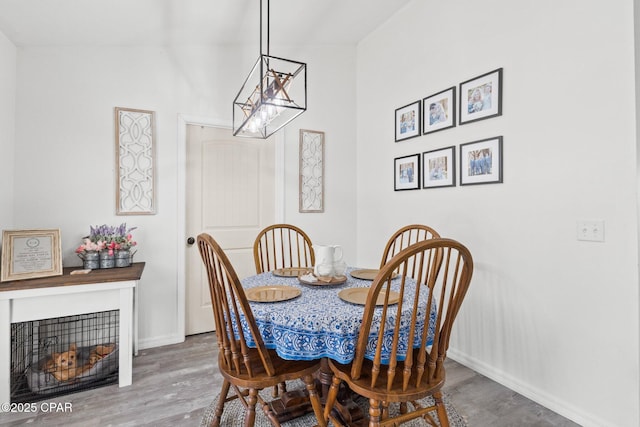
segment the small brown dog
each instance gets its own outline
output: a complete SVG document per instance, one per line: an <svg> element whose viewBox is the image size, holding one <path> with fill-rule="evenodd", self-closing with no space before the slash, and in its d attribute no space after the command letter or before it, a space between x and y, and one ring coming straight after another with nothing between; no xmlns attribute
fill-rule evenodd
<svg viewBox="0 0 640 427"><path fill-rule="evenodd" d="M57 381L67 381L79 375L91 367L77 367L77 345L74 343L69 346L69 350L61 353L54 353L47 362L45 368L46 372L51 373Z"/></svg>
<svg viewBox="0 0 640 427"><path fill-rule="evenodd" d="M106 345L96 345L95 348L91 349L89 357L89 363L91 367L97 362L105 357L112 352L115 348L115 344L108 344Z"/></svg>
<svg viewBox="0 0 640 427"><path fill-rule="evenodd" d="M88 359L85 352L84 358L79 357L77 346L74 343L69 346L69 350L61 353L54 353L46 363L44 370L53 375L56 380L61 381L68 381L78 376L91 369L97 362L105 357L115 349L115 344L97 345L89 351Z"/></svg>

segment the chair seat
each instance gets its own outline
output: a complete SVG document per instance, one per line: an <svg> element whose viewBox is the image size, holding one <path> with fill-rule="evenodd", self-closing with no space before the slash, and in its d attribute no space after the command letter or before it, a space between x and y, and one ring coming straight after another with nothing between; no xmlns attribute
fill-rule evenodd
<svg viewBox="0 0 640 427"><path fill-rule="evenodd" d="M420 399L420 398L431 395L441 389L445 382L443 377L438 381L432 384L428 383L425 372L420 388L415 386L415 380L418 374L415 365L412 369L411 376L411 380L404 392L402 388L403 374L402 370L404 367L402 363L398 363L391 391L386 389L387 379L387 369L381 369L379 373L376 387L371 387L371 374L373 367L373 362L365 358L363 364L360 378L356 380L351 378L351 364L341 364L335 361L329 360L329 365L335 375L345 382L351 390L362 396L392 402L401 402ZM414 351L414 361L417 356L417 348Z"/></svg>
<svg viewBox="0 0 640 427"><path fill-rule="evenodd" d="M251 376L243 369L242 373L238 373L233 369L229 369L224 360L224 355L220 351L218 365L221 373L225 378L229 380L233 379L233 383L241 387L248 388L265 388L280 384L280 383L299 378L306 375L315 373L320 367L319 360L303 361L287 360L280 358L274 350L268 350L274 369L277 374L273 376L269 376L264 369L264 365L261 361L258 350L251 348L248 352L250 363L253 371Z"/></svg>

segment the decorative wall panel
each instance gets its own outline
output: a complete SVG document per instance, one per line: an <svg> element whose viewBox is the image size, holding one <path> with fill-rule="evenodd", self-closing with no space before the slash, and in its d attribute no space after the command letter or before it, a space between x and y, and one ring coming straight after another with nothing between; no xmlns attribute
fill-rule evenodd
<svg viewBox="0 0 640 427"><path fill-rule="evenodd" d="M324 132L300 129L300 144L299 149L300 153L299 176L299 212L324 212Z"/></svg>
<svg viewBox="0 0 640 427"><path fill-rule="evenodd" d="M116 129L117 188L116 203L116 215L133 215L154 214L156 209L155 194L155 149L154 145L155 115L153 111L130 109L116 107L115 111Z"/></svg>

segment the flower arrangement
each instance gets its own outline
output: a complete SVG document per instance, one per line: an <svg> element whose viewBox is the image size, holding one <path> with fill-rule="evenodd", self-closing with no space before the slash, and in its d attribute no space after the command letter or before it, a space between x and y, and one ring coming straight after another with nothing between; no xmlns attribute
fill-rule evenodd
<svg viewBox="0 0 640 427"><path fill-rule="evenodd" d="M90 227L90 235L83 238L83 243L74 251L79 254L86 252L93 251L99 252L104 250L108 250L109 255L113 255L115 250L128 250L137 245L132 236L131 231L135 230L137 227L127 229L126 223L122 223L120 226L116 227L104 225L100 226Z"/></svg>

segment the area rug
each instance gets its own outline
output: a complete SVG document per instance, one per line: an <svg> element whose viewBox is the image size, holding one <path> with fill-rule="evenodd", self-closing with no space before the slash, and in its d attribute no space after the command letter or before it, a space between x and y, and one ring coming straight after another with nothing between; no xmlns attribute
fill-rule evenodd
<svg viewBox="0 0 640 427"><path fill-rule="evenodd" d="M226 403L220 425L226 427L243 427L244 423L244 408L237 398ZM464 419L456 410L450 402L446 393L443 398L451 427L466 427L467 425ZM307 415L288 421L281 423L282 427L310 427L315 426L317 422L312 412ZM219 396L216 397L206 410L200 424L201 427L209 427L213 417ZM257 405L256 410L255 427L271 427L272 425L261 409ZM415 419L401 425L404 427L421 427L429 425L423 419ZM287 383L287 390L293 390L304 387L303 381L292 381ZM363 409L364 413L368 413L368 399L361 398L355 402ZM261 396L267 401L272 400L270 389L260 391ZM427 406L433 404L433 400L430 396L418 401L423 405ZM230 395L234 392L231 388Z"/></svg>

